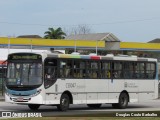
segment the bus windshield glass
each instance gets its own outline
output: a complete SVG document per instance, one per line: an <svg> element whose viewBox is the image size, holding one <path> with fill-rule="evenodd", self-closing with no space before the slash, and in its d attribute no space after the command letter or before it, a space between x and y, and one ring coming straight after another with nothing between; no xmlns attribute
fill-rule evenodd
<svg viewBox="0 0 160 120"><path fill-rule="evenodd" d="M42 64L38 62L33 63L31 62L26 63L18 62L20 63L14 62L10 62L8 63L7 78L6 85L11 86L11 85L18 86L28 86L41 85L42 83Z"/></svg>

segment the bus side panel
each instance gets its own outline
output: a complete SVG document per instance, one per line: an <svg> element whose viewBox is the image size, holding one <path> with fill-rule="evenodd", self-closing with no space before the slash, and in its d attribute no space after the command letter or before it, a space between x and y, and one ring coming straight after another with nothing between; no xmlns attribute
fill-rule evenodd
<svg viewBox="0 0 160 120"><path fill-rule="evenodd" d="M112 80L112 79L107 81L110 83L108 83L109 87L108 89L109 93L109 103L118 103L119 96L120 94L124 89L124 79L114 79Z"/></svg>
<svg viewBox="0 0 160 120"><path fill-rule="evenodd" d="M138 102L139 87L139 80L133 79L125 79L125 81L124 85L125 89L128 93L129 95L129 102Z"/></svg>
<svg viewBox="0 0 160 120"><path fill-rule="evenodd" d="M139 80L139 101L143 101L150 100L155 98L155 91L154 93L155 89L155 80Z"/></svg>
<svg viewBox="0 0 160 120"><path fill-rule="evenodd" d="M59 91L62 95L64 93L62 92L69 91L71 93L73 100L73 104L84 104L86 103L86 99L85 86L86 88L85 84L85 80L83 79L67 79L63 80L63 79L58 81L61 82L57 84L59 85L58 88L58 93Z"/></svg>
<svg viewBox="0 0 160 120"><path fill-rule="evenodd" d="M52 86L46 89L45 89L45 104L59 104L61 102L59 100L60 99L60 93L58 93L58 91L56 92L56 90L57 88L55 86L57 86L57 82L53 85ZM57 80L58 81L58 80Z"/></svg>
<svg viewBox="0 0 160 120"><path fill-rule="evenodd" d="M87 94L87 103L108 103L108 80L106 79L87 79L85 80L85 84L86 86L85 91Z"/></svg>
<svg viewBox="0 0 160 120"><path fill-rule="evenodd" d="M154 84L155 88L155 93L154 91L155 95L154 99L156 99L160 96L158 96L159 92L159 81L158 80L154 80L155 86Z"/></svg>

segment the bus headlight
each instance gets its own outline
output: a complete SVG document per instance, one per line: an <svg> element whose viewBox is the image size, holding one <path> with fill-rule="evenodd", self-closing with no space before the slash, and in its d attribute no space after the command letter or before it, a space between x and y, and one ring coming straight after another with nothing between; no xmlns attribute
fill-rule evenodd
<svg viewBox="0 0 160 120"><path fill-rule="evenodd" d="M41 93L42 90L40 89L38 90L37 91L37 92L29 96L33 97L36 96Z"/></svg>

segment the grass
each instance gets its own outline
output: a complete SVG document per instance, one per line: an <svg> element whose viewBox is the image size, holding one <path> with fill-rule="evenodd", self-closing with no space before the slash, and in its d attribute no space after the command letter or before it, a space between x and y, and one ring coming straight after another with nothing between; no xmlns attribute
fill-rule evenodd
<svg viewBox="0 0 160 120"><path fill-rule="evenodd" d="M12 118L8 120L65 120L63 119L68 120L107 120L105 119L110 120L152 120L150 119L156 120L160 120L160 118L156 117L130 117L126 118L120 117L44 117L40 118ZM0 119L3 120L7 120L5 119Z"/></svg>

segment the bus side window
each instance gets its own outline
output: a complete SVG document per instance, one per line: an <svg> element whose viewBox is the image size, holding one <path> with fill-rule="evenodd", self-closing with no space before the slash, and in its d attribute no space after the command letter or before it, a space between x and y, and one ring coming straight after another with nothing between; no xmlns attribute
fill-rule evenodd
<svg viewBox="0 0 160 120"><path fill-rule="evenodd" d="M122 77L122 73L123 75L122 70L122 62L113 62L112 65L112 77L116 79L121 79Z"/></svg>
<svg viewBox="0 0 160 120"><path fill-rule="evenodd" d="M149 79L155 79L155 64L153 63L146 63L146 78Z"/></svg>
<svg viewBox="0 0 160 120"><path fill-rule="evenodd" d="M110 62L102 62L101 65L102 63L101 72L101 78L111 78L111 73L110 66Z"/></svg>
<svg viewBox="0 0 160 120"><path fill-rule="evenodd" d="M71 78L73 75L72 70L73 72L72 64L72 60L61 60L60 63L60 77L65 78Z"/></svg>

